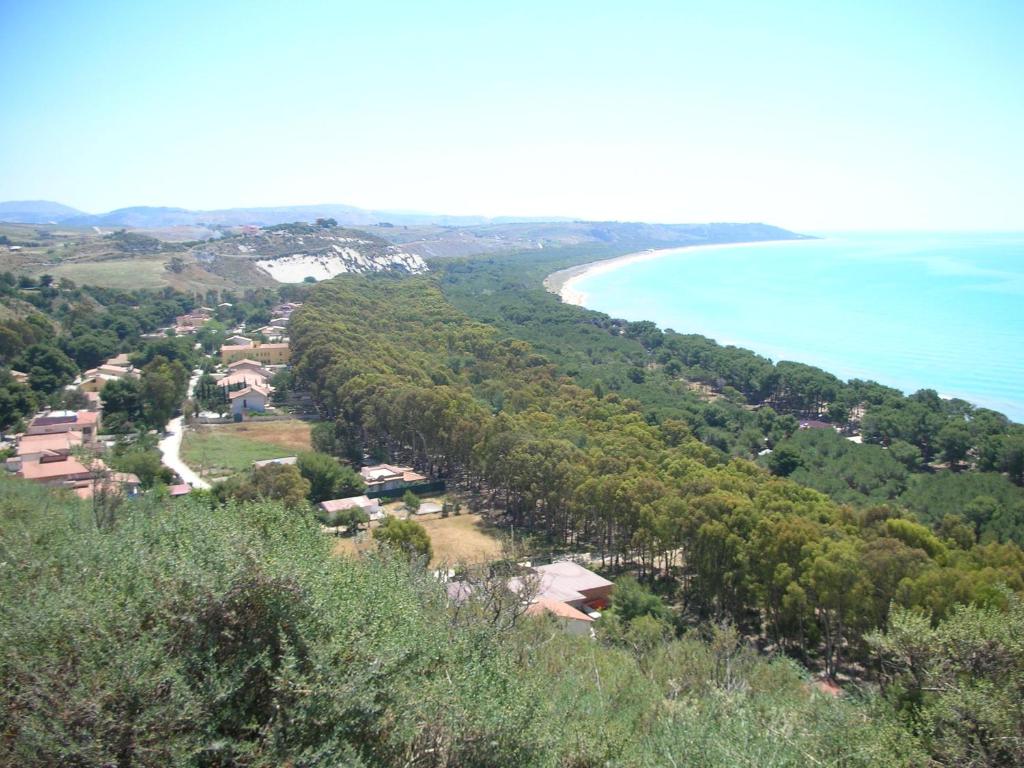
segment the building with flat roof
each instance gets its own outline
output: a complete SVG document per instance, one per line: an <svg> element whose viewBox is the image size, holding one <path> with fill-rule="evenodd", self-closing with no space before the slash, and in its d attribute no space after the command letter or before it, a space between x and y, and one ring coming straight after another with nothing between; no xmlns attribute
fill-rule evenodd
<svg viewBox="0 0 1024 768"><path fill-rule="evenodd" d="M415 472L411 467L402 467L386 464L381 464L364 467L360 470L360 474L367 486L368 491L374 492L394 490L410 485L426 481L426 476Z"/></svg>
<svg viewBox="0 0 1024 768"><path fill-rule="evenodd" d="M353 509L359 509L365 512L371 521L380 520L385 516L377 500L371 499L364 495L324 501L318 505L323 512L330 514Z"/></svg>
<svg viewBox="0 0 1024 768"><path fill-rule="evenodd" d="M251 345L226 345L221 347L221 362L227 364L244 359L249 359L264 365L282 365L290 363L290 347L288 343L259 343L255 342Z"/></svg>
<svg viewBox="0 0 1024 768"><path fill-rule="evenodd" d="M77 432L81 434L82 442L88 444L93 443L100 427L101 417L100 411L81 410L79 411L49 411L38 414L30 421L26 431L26 435L49 435L70 432Z"/></svg>

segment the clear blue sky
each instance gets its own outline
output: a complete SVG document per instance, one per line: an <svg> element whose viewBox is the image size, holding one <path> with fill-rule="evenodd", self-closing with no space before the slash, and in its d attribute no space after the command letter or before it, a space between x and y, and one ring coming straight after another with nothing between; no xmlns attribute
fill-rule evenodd
<svg viewBox="0 0 1024 768"><path fill-rule="evenodd" d="M1024 1L839 2L477 2L86 2L0 0L0 199L54 199L93 212L140 204L201 208L339 202L369 207L487 215L555 215L656 221L757 220L805 230L845 228L1024 229Z"/></svg>

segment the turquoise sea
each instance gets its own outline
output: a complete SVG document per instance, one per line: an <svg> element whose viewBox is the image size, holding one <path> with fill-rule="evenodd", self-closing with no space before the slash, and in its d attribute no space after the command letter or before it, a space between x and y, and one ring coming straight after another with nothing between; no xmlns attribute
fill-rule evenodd
<svg viewBox="0 0 1024 768"><path fill-rule="evenodd" d="M585 306L629 320L647 319L682 333L700 333L723 343L746 347L775 360L788 359L816 365L843 378L868 378L910 392L925 387L1003 412L1015 421L1024 421L1024 234L830 234L819 240L778 242L735 247L682 249L575 280L571 287L583 293Z"/></svg>

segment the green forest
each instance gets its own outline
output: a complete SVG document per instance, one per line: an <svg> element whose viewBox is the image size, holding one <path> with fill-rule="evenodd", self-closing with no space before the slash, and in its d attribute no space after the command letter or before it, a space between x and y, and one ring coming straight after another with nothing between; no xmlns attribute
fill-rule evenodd
<svg viewBox="0 0 1024 768"><path fill-rule="evenodd" d="M638 401L648 423L682 419L702 442L729 456L747 458L827 494L840 503L861 506L888 504L915 511L929 525L970 525L977 540L1024 542L1024 425L1012 424L1004 415L957 399L945 400L929 389L907 395L872 381L843 381L823 370L793 361L773 361L741 348L720 345L707 337L660 329L648 321L630 322L564 303L540 285L548 273L592 258L590 249L561 249L556 253L521 253L512 258L484 258L437 262L444 296L459 310L509 336L527 341L563 374L600 395L611 392ZM849 442L834 430L797 430L806 418L837 427L845 433L859 432L864 444Z"/></svg>
<svg viewBox="0 0 1024 768"><path fill-rule="evenodd" d="M632 570L663 594L674 611L663 622L670 635L724 622L772 653L789 656L831 675L881 682L892 668L880 659L880 633L892 627L893 617L923 616L936 627L959 616L966 604L1001 615L1012 610L1024 582L1024 558L1011 525L1004 536L991 520L1004 505L941 515L915 513L935 482L957 487L973 503L970 493L989 493L992 482L1016 500L1019 488L997 473L940 471L923 483L907 484L907 504L872 500L875 478L865 482L864 500L843 503L784 476L798 471L774 472L700 437L707 420L697 417L708 405L674 399L645 376L638 390L589 382L582 372L565 371L583 357L570 349L558 366L526 341L465 315L446 297L466 288L452 273L468 266L455 264L439 278L337 280L319 287L292 323L296 370L333 421L338 442L348 454L402 454L419 466L467 484L505 510L505 522L532 533L553 549L600 552L611 570ZM730 414L741 412L773 442L795 441L793 457L803 450L792 415L720 408ZM904 689L890 702L920 728L924 691ZM591 365L615 383L615 340L630 333L608 334L597 319L586 333L605 343L613 366ZM509 296L508 285L495 284L476 301L493 309ZM523 298L521 324L540 323L546 307ZM572 337L548 326L546 336L564 352ZM1013 434L1010 425L996 416L996 439ZM872 458L880 446L855 446ZM964 476L983 483L972 489L959 480ZM949 507L958 508L948 492L940 492ZM727 418L719 429L732 436Z"/></svg>

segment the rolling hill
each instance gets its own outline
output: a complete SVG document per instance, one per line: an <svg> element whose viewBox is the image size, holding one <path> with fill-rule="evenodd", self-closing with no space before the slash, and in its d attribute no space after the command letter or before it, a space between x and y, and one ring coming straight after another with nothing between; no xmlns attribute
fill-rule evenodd
<svg viewBox="0 0 1024 768"><path fill-rule="evenodd" d="M0 221L10 223L56 223L72 227L128 227L148 229L187 226L233 227L246 225L269 226L298 221L314 221L318 218L332 218L342 225L351 226L374 225L381 222L405 225L427 225L461 226L539 221L557 221L557 218L509 217L456 216L418 212L371 210L340 204L238 208L210 210L192 210L174 207L132 206L98 214L89 214L58 203L46 201L14 202L0 203Z"/></svg>

